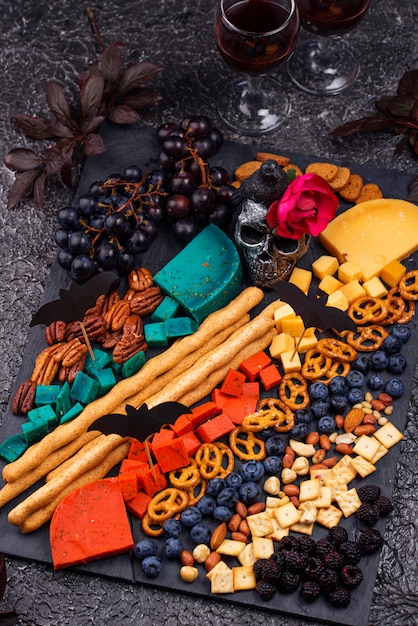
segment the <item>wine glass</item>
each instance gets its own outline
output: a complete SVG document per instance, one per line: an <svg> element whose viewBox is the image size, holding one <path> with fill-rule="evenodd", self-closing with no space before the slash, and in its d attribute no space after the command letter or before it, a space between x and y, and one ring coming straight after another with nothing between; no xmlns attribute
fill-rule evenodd
<svg viewBox="0 0 418 626"><path fill-rule="evenodd" d="M302 26L314 35L306 41L300 42L287 65L289 75L293 82L302 90L313 95L333 95L341 92L350 86L356 79L359 71L359 65L355 53L342 36L351 31L365 15L372 0L296 0Z"/></svg>
<svg viewBox="0 0 418 626"><path fill-rule="evenodd" d="M255 136L267 133L278 127L290 112L290 103L287 95L277 81L265 75L275 70L290 56L296 45L300 24L297 8L294 0L218 0L215 16L214 26L216 43L225 62L234 69L247 75L228 84L225 91L218 98L218 111L221 118L228 127L245 135Z"/></svg>

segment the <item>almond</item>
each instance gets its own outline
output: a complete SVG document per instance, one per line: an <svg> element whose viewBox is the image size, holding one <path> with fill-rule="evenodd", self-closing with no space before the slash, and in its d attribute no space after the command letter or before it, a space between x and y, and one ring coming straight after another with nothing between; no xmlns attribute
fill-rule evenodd
<svg viewBox="0 0 418 626"><path fill-rule="evenodd" d="M358 436L365 435L369 435L375 432L377 427L373 424L363 424L361 425L360 425L354 429L354 434Z"/></svg>
<svg viewBox="0 0 418 626"><path fill-rule="evenodd" d="M265 509L265 502L257 502L253 504L248 508L247 515L252 515L263 512Z"/></svg>
<svg viewBox="0 0 418 626"><path fill-rule="evenodd" d="M225 522L223 522L217 526L213 532L211 538L210 542L210 546L212 550L216 550L220 545L225 538L227 533L227 526Z"/></svg>
<svg viewBox="0 0 418 626"><path fill-rule="evenodd" d="M365 415L363 410L359 408L352 408L345 417L343 426L346 433L353 432L355 428L361 424L363 420Z"/></svg>
<svg viewBox="0 0 418 626"><path fill-rule="evenodd" d="M219 553L215 552L211 552L205 561L205 567L208 572L212 570L221 560L221 556Z"/></svg>

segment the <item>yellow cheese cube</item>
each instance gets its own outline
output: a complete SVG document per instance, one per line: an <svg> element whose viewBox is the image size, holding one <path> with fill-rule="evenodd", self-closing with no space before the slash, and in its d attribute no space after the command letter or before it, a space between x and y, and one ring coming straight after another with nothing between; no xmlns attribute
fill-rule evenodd
<svg viewBox="0 0 418 626"><path fill-rule="evenodd" d="M295 285L303 291L307 296L309 289L312 279L312 272L301 268L294 268L289 279L289 282Z"/></svg>
<svg viewBox="0 0 418 626"><path fill-rule="evenodd" d="M327 255L323 255L312 263L312 270L314 275L321 280L327 275L332 275L336 273L338 269L339 263L336 257Z"/></svg>
<svg viewBox="0 0 418 626"><path fill-rule="evenodd" d="M285 373L295 372L296 371L300 371L301 367L301 363L300 358L298 352L292 351L285 352L281 354L281 360L283 369Z"/></svg>
<svg viewBox="0 0 418 626"><path fill-rule="evenodd" d="M361 284L356 280L354 280L342 286L339 291L343 293L346 296L349 303L350 304L356 300L367 295Z"/></svg>
<svg viewBox="0 0 418 626"><path fill-rule="evenodd" d="M376 298L381 298L385 296L388 291L382 281L376 276L365 282L362 285L367 295Z"/></svg>
<svg viewBox="0 0 418 626"><path fill-rule="evenodd" d="M342 291L338 289L338 290L332 293L328 296L326 305L334 307L339 309L345 311L349 308L349 304L348 300L346 296Z"/></svg>
<svg viewBox="0 0 418 626"><path fill-rule="evenodd" d="M331 275L325 275L323 279L319 282L318 288L328 295L334 292L338 289L344 284L335 277Z"/></svg>
<svg viewBox="0 0 418 626"><path fill-rule="evenodd" d="M315 334L311 334L305 333L301 339L296 340L297 349L299 353L304 354L309 350L315 348L318 340Z"/></svg>
<svg viewBox="0 0 418 626"><path fill-rule="evenodd" d="M273 358L279 358L283 352L287 352L293 350L295 346L295 342L294 338L287 334L283 333L279 333L273 337L269 350L270 354Z"/></svg>
<svg viewBox="0 0 418 626"><path fill-rule="evenodd" d="M304 330L304 324L301 316L296 316L282 319L282 332L289 335L293 337L299 337L303 334Z"/></svg>
<svg viewBox="0 0 418 626"><path fill-rule="evenodd" d="M362 274L360 267L349 261L348 261L341 264L338 269L338 279L346 284L355 281L360 281Z"/></svg>
<svg viewBox="0 0 418 626"><path fill-rule="evenodd" d="M384 266L380 272L380 278L390 287L396 286L406 273L406 267L401 263L395 259L391 261L391 262Z"/></svg>
<svg viewBox="0 0 418 626"><path fill-rule="evenodd" d="M296 315L294 310L289 304L282 302L284 303L279 303L278 308L274 312L274 319L277 331L282 333L282 321L288 317L292 317Z"/></svg>

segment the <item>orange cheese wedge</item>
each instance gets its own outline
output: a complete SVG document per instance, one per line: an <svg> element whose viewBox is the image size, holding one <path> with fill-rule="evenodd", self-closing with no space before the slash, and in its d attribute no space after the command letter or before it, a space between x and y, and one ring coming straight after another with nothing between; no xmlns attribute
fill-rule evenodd
<svg viewBox="0 0 418 626"><path fill-rule="evenodd" d="M362 281L366 281L379 274L384 266L394 260L400 260L407 257L418 249L418 206L407 201L396 199L377 199L360 203L334 218L320 235L319 240L326 250L338 258L340 263L349 261L361 268L362 276Z"/></svg>
<svg viewBox="0 0 418 626"><path fill-rule="evenodd" d="M50 542L53 565L55 570L127 552L133 549L134 543L122 493L117 481L110 479L103 479L78 488L66 496L57 507L52 518L50 528Z"/></svg>

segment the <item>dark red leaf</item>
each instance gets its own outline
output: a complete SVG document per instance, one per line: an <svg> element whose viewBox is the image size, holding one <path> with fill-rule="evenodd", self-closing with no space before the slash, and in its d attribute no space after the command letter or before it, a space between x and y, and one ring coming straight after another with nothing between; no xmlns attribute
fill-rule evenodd
<svg viewBox="0 0 418 626"><path fill-rule="evenodd" d="M83 145L83 151L86 156L91 155L96 155L101 153L106 150L104 143L100 135L94 133L90 133L85 139Z"/></svg>
<svg viewBox="0 0 418 626"><path fill-rule="evenodd" d="M29 170L31 171L20 172L16 175L15 180L9 192L8 201L8 208L11 209L17 206L22 200L25 194L31 187L34 181L39 174L39 170Z"/></svg>
<svg viewBox="0 0 418 626"><path fill-rule="evenodd" d="M115 84L122 70L122 53L118 44L112 44L106 48L100 56L99 66L104 78L106 84Z"/></svg>
<svg viewBox="0 0 418 626"><path fill-rule="evenodd" d="M54 137L57 137L69 139L74 139L74 132L72 128L56 120L52 122L50 127Z"/></svg>
<svg viewBox="0 0 418 626"><path fill-rule="evenodd" d="M141 87L129 92L120 99L125 104L135 109L145 109L150 107L162 100L161 95L157 93L154 89L147 87Z"/></svg>
<svg viewBox="0 0 418 626"><path fill-rule="evenodd" d="M92 118L86 120L82 125L81 129L82 133L86 135L97 129L103 122L105 120L105 116L101 116L96 116Z"/></svg>
<svg viewBox="0 0 418 626"><path fill-rule="evenodd" d="M13 611L8 611L0 613L0 626L15 626L18 622L19 615L17 612Z"/></svg>
<svg viewBox="0 0 418 626"><path fill-rule="evenodd" d="M418 70L411 70L404 73L399 82L397 90L398 95L410 96L414 99L418 99Z"/></svg>
<svg viewBox="0 0 418 626"><path fill-rule="evenodd" d="M163 68L147 61L142 61L128 68L123 71L119 82L118 89L121 94L128 92L148 82L158 74Z"/></svg>
<svg viewBox="0 0 418 626"><path fill-rule="evenodd" d="M49 177L55 174L59 174L64 163L64 159L60 151L55 149L55 147L50 147L52 148L47 149L45 155L46 156L45 163L45 169Z"/></svg>
<svg viewBox="0 0 418 626"><path fill-rule="evenodd" d="M102 98L104 86L104 80L102 72L95 66L92 66L82 87L80 97L80 114L83 119L88 119L93 115L99 106Z"/></svg>
<svg viewBox="0 0 418 626"><path fill-rule="evenodd" d="M33 190L33 194L35 206L39 209L43 209L43 203L45 194L47 175L44 170L34 181Z"/></svg>
<svg viewBox="0 0 418 626"><path fill-rule="evenodd" d="M45 118L31 116L21 113L16 113L13 117L17 125L27 137L35 139L48 139L54 136L50 129L51 121Z"/></svg>
<svg viewBox="0 0 418 626"><path fill-rule="evenodd" d="M30 171L42 167L43 163L43 159L36 153L33 150L24 148L17 148L11 150L4 158L5 165L10 169L14 171Z"/></svg>
<svg viewBox="0 0 418 626"><path fill-rule="evenodd" d="M387 110L392 116L397 117L405 117L409 116L410 111L414 105L414 100L412 97L404 96L395 96L388 105Z"/></svg>
<svg viewBox="0 0 418 626"><path fill-rule="evenodd" d="M74 120L71 114L69 106L62 89L54 82L49 82L46 89L46 100L49 108L56 118L65 125L70 126L70 127L74 124Z"/></svg>
<svg viewBox="0 0 418 626"><path fill-rule="evenodd" d="M338 127L331 131L330 135L343 137L351 135L358 132L363 132L379 130L386 130L394 126L394 120L381 114L376 114L371 116L366 117L346 123Z"/></svg>
<svg viewBox="0 0 418 626"><path fill-rule="evenodd" d="M135 123L141 119L139 114L135 110L130 107L126 105L122 105L118 106L109 106L106 110L106 116L108 120L116 124L124 124Z"/></svg>
<svg viewBox="0 0 418 626"><path fill-rule="evenodd" d="M407 136L403 136L396 145L393 154L394 158L395 157L399 156L408 143L408 138Z"/></svg>

